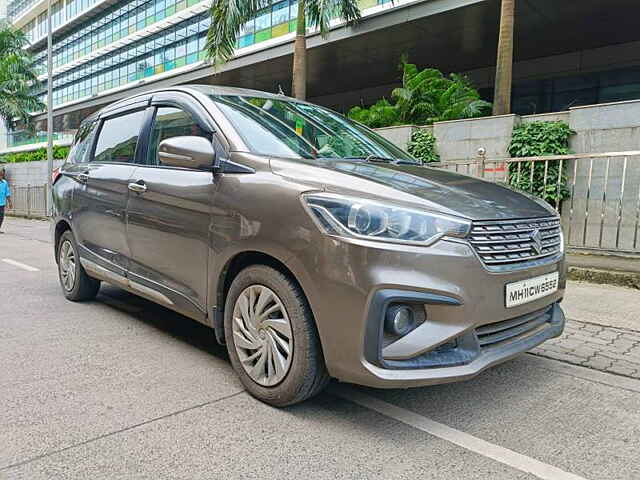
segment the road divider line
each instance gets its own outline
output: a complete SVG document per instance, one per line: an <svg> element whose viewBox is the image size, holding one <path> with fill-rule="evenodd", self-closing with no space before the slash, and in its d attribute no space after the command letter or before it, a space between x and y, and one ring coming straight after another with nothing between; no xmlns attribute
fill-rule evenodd
<svg viewBox="0 0 640 480"><path fill-rule="evenodd" d="M5 258L1 260L3 261L3 262L8 264L22 269L27 271L34 272L40 271L39 269L25 264L20 262L15 261L10 259Z"/></svg>
<svg viewBox="0 0 640 480"><path fill-rule="evenodd" d="M544 480L588 480L583 477L564 471L558 468L514 451L491 443L428 418L406 409L361 393L350 387L340 386L331 389L334 394L346 400L364 407L417 429L478 454L537 477Z"/></svg>

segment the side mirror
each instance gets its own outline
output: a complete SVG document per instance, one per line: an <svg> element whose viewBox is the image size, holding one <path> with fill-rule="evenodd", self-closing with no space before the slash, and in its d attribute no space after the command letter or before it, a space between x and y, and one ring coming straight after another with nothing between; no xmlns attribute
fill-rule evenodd
<svg viewBox="0 0 640 480"><path fill-rule="evenodd" d="M202 137L194 136L180 136L166 139L160 142L158 149L158 156L161 165L187 168L198 169L212 169L216 167L216 154L211 140Z"/></svg>

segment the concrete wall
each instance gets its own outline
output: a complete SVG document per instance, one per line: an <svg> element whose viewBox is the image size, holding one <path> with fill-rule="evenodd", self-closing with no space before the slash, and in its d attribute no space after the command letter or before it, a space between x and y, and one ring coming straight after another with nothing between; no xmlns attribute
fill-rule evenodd
<svg viewBox="0 0 640 480"><path fill-rule="evenodd" d="M571 138L570 147L574 153L599 153L634 150L640 150L640 100L571 108L571 111L523 116L510 115L434 123L433 131L437 139L437 149L443 161L467 160L477 158L479 148L485 148L487 159L497 159L509 157L507 152L514 126L523 123L530 123L538 121L565 121L577 134ZM417 126L401 126L376 130L402 148L406 148L411 133Z"/></svg>
<svg viewBox="0 0 640 480"><path fill-rule="evenodd" d="M501 116L443 122L434 123L434 134L437 140L437 149L442 161L452 161L473 159L479 157L479 149L484 149L486 159L500 159L508 156L506 152L511 138L513 129L518 117L514 115Z"/></svg>
<svg viewBox="0 0 640 480"><path fill-rule="evenodd" d="M386 139L403 149L406 149L413 133L418 127L411 125L407 125L403 126L395 126L376 129L376 132Z"/></svg>
<svg viewBox="0 0 640 480"><path fill-rule="evenodd" d="M47 183L47 161L37 161L35 162L30 162L3 164L0 164L0 168L4 167L6 171L8 180L12 186L43 185ZM61 160L54 160L54 168L58 168L64 162Z"/></svg>

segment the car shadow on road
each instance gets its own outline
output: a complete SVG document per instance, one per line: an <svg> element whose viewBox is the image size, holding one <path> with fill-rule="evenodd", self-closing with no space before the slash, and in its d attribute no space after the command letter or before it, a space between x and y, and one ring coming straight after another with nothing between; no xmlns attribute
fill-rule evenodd
<svg viewBox="0 0 640 480"><path fill-rule="evenodd" d="M96 301L111 308L116 309L133 317L137 320L187 344L221 359L229 361L226 348L217 342L212 329L196 321L122 289L108 285L103 285Z"/></svg>
<svg viewBox="0 0 640 480"><path fill-rule="evenodd" d="M548 381L548 372L537 370L528 360L527 354L486 371L474 378L464 382L409 389L380 390L341 383L333 379L327 390L317 397L305 403L286 408L286 412L294 417L321 418L329 414L344 415L344 408L360 410L359 406L353 405L346 407L344 398L336 394L343 386L427 416L455 423L460 420L473 424L477 421L504 421L504 412L522 405L527 400L543 392ZM212 329L180 314L116 287L104 284L96 301L126 314L188 345L229 362L226 347L218 344Z"/></svg>
<svg viewBox="0 0 640 480"><path fill-rule="evenodd" d="M343 416L345 399L349 400L350 393L363 394L419 414L448 425L468 431L480 426L491 424L503 425L507 424L518 425L531 409L537 411L546 403L549 408L561 407L562 401L556 381L551 379L548 371L537 368L528 355L523 355L485 371L474 378L462 382L407 389L376 389L346 384L333 380L325 392L311 401L288 409L291 415L303 417L317 415L313 412L319 408ZM378 428L379 424L373 422L360 428L374 429L375 434L383 435L384 431ZM358 409L367 410L363 407L353 406Z"/></svg>

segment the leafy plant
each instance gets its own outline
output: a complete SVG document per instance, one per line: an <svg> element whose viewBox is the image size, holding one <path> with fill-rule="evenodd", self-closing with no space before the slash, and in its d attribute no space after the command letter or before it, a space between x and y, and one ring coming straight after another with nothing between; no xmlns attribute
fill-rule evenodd
<svg viewBox="0 0 640 480"><path fill-rule="evenodd" d="M348 112L349 117L373 128L405 124L428 125L441 121L480 117L489 114L492 104L481 99L479 94L467 77L457 74L443 75L438 69L429 69L419 70L417 66L408 62L403 58L400 65L400 69L402 73L402 86L393 90L391 94L392 104L384 98L368 108L355 106Z"/></svg>
<svg viewBox="0 0 640 480"><path fill-rule="evenodd" d="M44 105L32 92L33 87L38 83L37 75L34 69L32 58L25 48L28 44L28 40L23 32L10 26L10 25L3 21L0 25L0 114L8 129L13 129L18 122L23 123L27 130L33 130L33 121L29 113L35 111L45 109Z"/></svg>
<svg viewBox="0 0 640 480"><path fill-rule="evenodd" d="M379 100L369 108L365 108L357 106L353 107L348 113L348 117L372 128L378 128L401 124L398 109L386 99L384 98Z"/></svg>
<svg viewBox="0 0 640 480"><path fill-rule="evenodd" d="M515 126L508 152L513 157L533 157L555 155L565 155L570 153L569 138L576 133L565 122L534 122ZM545 179L545 161L529 162L511 163L509 167L509 184L522 190L530 192L554 206L569 196L569 191L566 185L567 181L565 172L560 172L559 161L549 161L546 173L546 183Z"/></svg>
<svg viewBox="0 0 640 480"><path fill-rule="evenodd" d="M439 162L440 158L436 150L436 138L430 130L418 129L412 133L411 140L408 145L408 152L416 158L425 163Z"/></svg>
<svg viewBox="0 0 640 480"><path fill-rule="evenodd" d="M23 152L8 153L0 156L0 161L7 163L19 163L37 161L42 161L47 159L47 151L45 147L42 147L35 150ZM53 150L53 159L60 160L66 159L71 147L54 145Z"/></svg>

